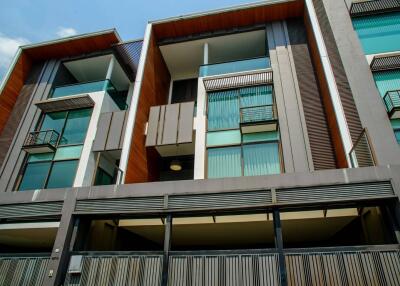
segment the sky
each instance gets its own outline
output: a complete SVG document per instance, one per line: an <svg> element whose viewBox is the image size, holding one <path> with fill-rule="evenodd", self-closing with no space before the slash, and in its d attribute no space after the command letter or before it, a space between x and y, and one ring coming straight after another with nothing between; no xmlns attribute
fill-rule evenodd
<svg viewBox="0 0 400 286"><path fill-rule="evenodd" d="M192 13L227 7L256 1L258 0L116 0L112 1L98 0L0 0L0 80L2 79L10 64L17 50L18 46L27 44L40 42L78 34L98 31L112 28L116 28L123 41L142 38L147 21L155 20Z"/></svg>

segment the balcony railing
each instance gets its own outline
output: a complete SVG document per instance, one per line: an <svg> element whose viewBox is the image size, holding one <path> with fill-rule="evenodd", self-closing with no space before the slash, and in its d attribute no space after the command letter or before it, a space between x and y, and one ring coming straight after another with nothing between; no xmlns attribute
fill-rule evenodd
<svg viewBox="0 0 400 286"><path fill-rule="evenodd" d="M113 100L118 106L122 110L127 110L126 97L126 92L117 90L110 80L100 80L102 81L97 81L82 83L78 83L67 85L55 87L52 91L50 95L51 98L56 98L81 94L97 92L102 91L106 91L107 93Z"/></svg>
<svg viewBox="0 0 400 286"><path fill-rule="evenodd" d="M277 118L274 104L269 104L271 105L266 105L246 107L242 107L240 110L240 118L241 128L243 133L255 132L264 131L272 131L276 130L277 126ZM255 128L258 130L253 130Z"/></svg>
<svg viewBox="0 0 400 286"><path fill-rule="evenodd" d="M43 131L36 131L29 133L24 143L23 148L23 149L29 153L37 153L54 152L58 143L59 138L59 134L57 131L53 130L47 130Z"/></svg>
<svg viewBox="0 0 400 286"><path fill-rule="evenodd" d="M204 65L200 66L200 77L232 73L256 70L265 69L270 67L270 61L269 57L261 57L259 58L247 59L229 62Z"/></svg>
<svg viewBox="0 0 400 286"><path fill-rule="evenodd" d="M392 91L388 91L383 98L388 114L391 119L400 118L400 90L394 90Z"/></svg>
<svg viewBox="0 0 400 286"><path fill-rule="evenodd" d="M360 135L350 151L350 157L352 165L353 168L362 167L375 166L375 159L372 147L369 138L368 133L366 129L364 129Z"/></svg>

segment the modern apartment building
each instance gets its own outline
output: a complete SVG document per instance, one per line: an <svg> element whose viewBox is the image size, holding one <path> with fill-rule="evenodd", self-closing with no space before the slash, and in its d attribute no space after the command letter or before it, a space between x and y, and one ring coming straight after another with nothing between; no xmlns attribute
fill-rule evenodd
<svg viewBox="0 0 400 286"><path fill-rule="evenodd" d="M338 0L269 0L251 4L148 22L143 40L123 42L114 29L21 47L1 86L0 95L0 285L307 285L400 285L400 2L392 0L362 1Z"/></svg>

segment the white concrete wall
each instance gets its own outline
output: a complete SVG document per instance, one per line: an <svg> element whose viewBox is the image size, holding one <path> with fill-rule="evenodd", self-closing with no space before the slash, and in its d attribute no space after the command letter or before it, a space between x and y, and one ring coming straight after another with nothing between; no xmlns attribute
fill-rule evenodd
<svg viewBox="0 0 400 286"><path fill-rule="evenodd" d="M203 78L199 78L198 81L197 107L197 113L194 122L194 129L196 130L195 145L195 151L194 174L194 179L204 179L206 176L205 172L206 168L205 164L206 160L206 107L207 94L203 82Z"/></svg>
<svg viewBox="0 0 400 286"><path fill-rule="evenodd" d="M120 110L114 102L109 95L102 91L99 92L89 93L89 96L94 100L95 104L93 108L91 118L89 124L85 141L83 147L82 153L79 162L76 175L73 186L75 187L88 186L92 184L93 175L95 170L96 164L96 157L92 149L93 142L96 135L98 122L100 117L100 113L109 112Z"/></svg>

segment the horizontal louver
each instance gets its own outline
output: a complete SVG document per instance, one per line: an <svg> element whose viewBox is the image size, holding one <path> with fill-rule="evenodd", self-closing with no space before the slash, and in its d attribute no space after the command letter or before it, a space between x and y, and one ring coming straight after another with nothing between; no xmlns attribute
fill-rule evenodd
<svg viewBox="0 0 400 286"><path fill-rule="evenodd" d="M0 218L26 217L31 216L44 216L57 215L61 214L63 202L54 202L32 203L17 204L5 205L0 205Z"/></svg>
<svg viewBox="0 0 400 286"><path fill-rule="evenodd" d="M248 192L225 193L211 194L187 195L180 195L170 196L168 202L168 208L171 209L216 208L243 207L248 206L272 204L271 193L268 191L250 191Z"/></svg>
<svg viewBox="0 0 400 286"><path fill-rule="evenodd" d="M268 72L255 73L235 76L231 76L208 79L203 80L207 92L208 91L221 90L226 89L258 85L264 84L268 84L273 82L273 78L272 71L266 71Z"/></svg>
<svg viewBox="0 0 400 286"><path fill-rule="evenodd" d="M140 198L128 198L106 199L101 200L99 199L85 200L77 201L75 209L76 212L85 213L109 213L132 212L155 211L163 209L164 203L164 197L142 197Z"/></svg>
<svg viewBox="0 0 400 286"><path fill-rule="evenodd" d="M390 182L375 182L373 183L364 183L340 185L325 186L301 188L280 189L276 191L277 203L300 203L319 202L330 201L349 200L366 199L388 197L395 196Z"/></svg>
<svg viewBox="0 0 400 286"><path fill-rule="evenodd" d="M397 56L382 57L376 58L378 57L374 57L373 61L372 61L370 66L372 71L379 71L384 70L399 69L400 67L400 55L395 55Z"/></svg>
<svg viewBox="0 0 400 286"><path fill-rule="evenodd" d="M353 2L350 8L350 13L352 17L361 16L372 14L379 13L386 11L395 11L400 10L400 0L368 0L370 1L354 2Z"/></svg>

